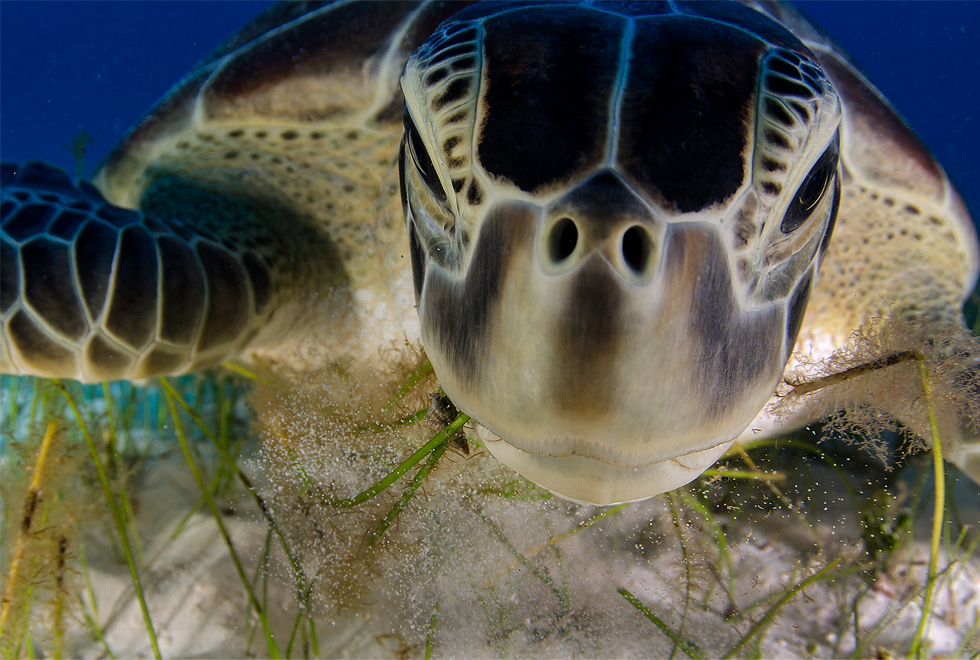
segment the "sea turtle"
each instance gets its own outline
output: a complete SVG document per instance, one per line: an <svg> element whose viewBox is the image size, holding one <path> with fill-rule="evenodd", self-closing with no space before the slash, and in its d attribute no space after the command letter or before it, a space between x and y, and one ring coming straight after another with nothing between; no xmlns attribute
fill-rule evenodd
<svg viewBox="0 0 980 660"><path fill-rule="evenodd" d="M185 373L241 356L299 367L333 361L382 365L382 348L421 340L444 390L459 408L476 418L489 450L504 463L566 498L601 504L645 498L689 482L715 461L741 433L773 429L767 406L796 348L819 358L846 343L853 330L877 315L960 323L960 303L976 282L980 252L970 215L941 168L891 106L821 32L789 6L670 2L366 3L341 1L329 4L282 3L263 12L199 64L108 156L89 185L40 162L3 165L0 371L94 382ZM980 480L980 452L955 445L952 458Z"/></svg>

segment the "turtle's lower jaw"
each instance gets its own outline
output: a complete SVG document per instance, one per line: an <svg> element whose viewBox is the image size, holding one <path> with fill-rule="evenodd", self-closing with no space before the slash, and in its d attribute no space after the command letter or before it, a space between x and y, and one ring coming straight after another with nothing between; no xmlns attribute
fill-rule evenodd
<svg viewBox="0 0 980 660"><path fill-rule="evenodd" d="M444 390L458 407L508 441L491 449L502 461L537 482L569 498L604 503L654 496L688 482L720 455L722 447L745 428L769 400L784 369L793 333L785 301L750 307L742 303L718 226L699 222L666 224L625 211L592 221L583 202L555 212L521 202L499 202L486 216L465 272L458 276L430 264L418 302L423 342ZM641 273L625 272L628 259L611 257L611 246L628 244L627 233L635 226L649 237ZM563 218L578 225L575 249L554 251L552 246L572 243L561 238ZM691 456L691 469L670 462Z"/></svg>
<svg viewBox="0 0 980 660"><path fill-rule="evenodd" d="M612 505L624 502L642 500L680 487L695 479L723 455L730 445L730 440L715 447L636 467L625 467L591 457L574 454L538 453L524 450L501 438L484 426L478 425L478 434L494 457L502 463L532 481L565 499L580 503L598 505Z"/></svg>

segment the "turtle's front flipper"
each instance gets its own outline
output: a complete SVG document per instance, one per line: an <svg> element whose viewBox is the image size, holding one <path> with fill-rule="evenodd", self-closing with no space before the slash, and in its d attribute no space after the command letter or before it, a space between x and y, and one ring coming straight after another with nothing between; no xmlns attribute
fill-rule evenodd
<svg viewBox="0 0 980 660"><path fill-rule="evenodd" d="M154 204L140 212L114 207L89 183L73 184L64 172L44 163L31 161L21 165L2 163L2 244L0 248L0 372L76 379L87 382L144 378L192 371L236 356L253 341L275 312L278 284L262 250L263 237L254 231L238 240L213 235L197 217L192 226L181 221L180 210L193 209L198 215L227 211L228 199L220 200L221 208L209 208L207 190L197 189L183 203L175 202L172 214L152 212Z"/></svg>

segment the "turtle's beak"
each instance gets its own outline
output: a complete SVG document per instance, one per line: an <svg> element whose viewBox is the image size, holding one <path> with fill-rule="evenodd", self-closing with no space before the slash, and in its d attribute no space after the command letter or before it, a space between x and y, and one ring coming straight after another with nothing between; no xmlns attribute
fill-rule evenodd
<svg viewBox="0 0 980 660"><path fill-rule="evenodd" d="M518 201L497 201L488 212L462 282L429 268L419 306L425 345L443 387L457 405L490 429L488 448L504 463L566 498L602 504L645 498L683 485L709 466L767 403L783 370L788 353L785 305L746 309L733 289L731 265L717 225L699 222L667 224L615 174L607 172L594 176L544 208Z"/></svg>

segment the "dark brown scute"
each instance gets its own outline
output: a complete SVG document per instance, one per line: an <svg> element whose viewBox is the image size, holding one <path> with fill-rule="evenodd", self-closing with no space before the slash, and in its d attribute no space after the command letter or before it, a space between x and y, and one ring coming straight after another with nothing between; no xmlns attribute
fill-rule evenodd
<svg viewBox="0 0 980 660"><path fill-rule="evenodd" d="M764 134L766 141L773 145L778 147L783 150L790 150L791 146L784 134L771 128L766 128Z"/></svg>
<svg viewBox="0 0 980 660"><path fill-rule="evenodd" d="M726 2L700 1L678 2L678 6L683 12L698 15L728 23L736 26L740 26L764 39L773 45L805 54L810 53L803 43L790 31L778 23L768 18L759 12L735 2Z"/></svg>
<svg viewBox="0 0 980 660"><path fill-rule="evenodd" d="M412 18L412 22L401 43L401 48L406 57L427 39L443 21L454 15L468 6L473 4L473 0L467 0L456 2L434 2L428 4ZM458 34L452 36L449 42L457 40L465 40L471 38L473 34L472 29L464 29Z"/></svg>
<svg viewBox="0 0 980 660"><path fill-rule="evenodd" d="M322 7L329 6L333 2L300 1L298 2L280 2L271 6L254 17L246 23L234 34L213 50L199 63L198 68L202 68L220 58L230 53L253 40L261 37L268 32L284 25Z"/></svg>
<svg viewBox="0 0 980 660"><path fill-rule="evenodd" d="M765 82L767 89L772 92L781 96L794 96L806 99L813 98L813 91L807 86L778 76L768 75Z"/></svg>
<svg viewBox="0 0 980 660"><path fill-rule="evenodd" d="M160 346L155 346L150 351L141 361L138 370L139 377L147 378L172 374L187 362L188 357L185 353L172 351Z"/></svg>
<svg viewBox="0 0 980 660"><path fill-rule="evenodd" d="M94 335L85 349L87 367L90 372L88 376L103 380L114 380L126 377L134 358L122 351L99 335Z"/></svg>
<svg viewBox="0 0 980 660"><path fill-rule="evenodd" d="M780 57L773 57L768 60L768 67L773 71L794 79L798 81L802 81L803 77L800 71L794 63Z"/></svg>
<svg viewBox="0 0 980 660"><path fill-rule="evenodd" d="M156 242L142 226L132 226L124 230L121 235L110 306L105 324L106 329L119 339L139 351L149 343L156 330L158 294L157 288L158 266Z"/></svg>
<svg viewBox="0 0 980 660"><path fill-rule="evenodd" d="M425 86L430 87L434 86L443 80L448 76L449 72L447 68L439 68L429 73L426 77L424 82Z"/></svg>
<svg viewBox="0 0 980 660"><path fill-rule="evenodd" d="M475 68L477 63L476 57L464 57L466 58L461 58L451 63L451 68L455 71L463 71Z"/></svg>
<svg viewBox="0 0 980 660"><path fill-rule="evenodd" d="M433 66L457 56L467 54L474 52L475 48L472 43L466 43L450 46L446 43L442 43L442 47L429 61L429 65Z"/></svg>
<svg viewBox="0 0 980 660"><path fill-rule="evenodd" d="M51 224L48 230L49 235L67 241L72 241L75 237L89 216L87 213L76 211L63 210Z"/></svg>
<svg viewBox="0 0 980 660"><path fill-rule="evenodd" d="M41 203L31 203L22 206L5 220L3 224L3 231L15 241L25 241L31 237L45 233L50 222L55 213L55 207L49 204Z"/></svg>
<svg viewBox="0 0 980 660"><path fill-rule="evenodd" d="M73 372L75 368L75 357L73 353L48 337L47 332L36 324L25 310L21 309L14 314L7 324L6 333L11 345L24 356L29 357L31 367L43 372L60 374Z"/></svg>
<svg viewBox="0 0 980 660"><path fill-rule="evenodd" d="M762 160L762 166L765 172L785 171L787 168L786 164L773 159L765 155Z"/></svg>
<svg viewBox="0 0 980 660"><path fill-rule="evenodd" d="M549 7L538 7L488 18L486 22L484 103L491 109L479 133L478 153L481 164L490 174L508 179L522 190L532 193L594 166L603 159L610 105L619 65L618 54L626 24L624 19L578 7L563 7L561 12Z"/></svg>
<svg viewBox="0 0 980 660"><path fill-rule="evenodd" d="M462 29L458 29L455 33L447 32L450 36L440 43L440 49L439 54L433 57L430 61L430 66L447 59L453 55L470 50L472 46L468 46L461 51L454 49L453 46L464 45L475 40L478 34L477 28L473 27L467 27Z"/></svg>
<svg viewBox="0 0 980 660"><path fill-rule="evenodd" d="M433 111L438 111L445 107L461 100L469 94L472 86L472 81L468 78L459 78L448 85L441 95L433 99L431 106Z"/></svg>
<svg viewBox="0 0 980 660"><path fill-rule="evenodd" d="M765 110L767 115L782 125L788 127L795 127L796 121L781 103L772 98L765 98Z"/></svg>
<svg viewBox="0 0 980 660"><path fill-rule="evenodd" d="M781 193L782 189L781 184L769 181L763 181L761 184L763 191L768 194L773 196L777 196Z"/></svg>
<svg viewBox="0 0 980 660"><path fill-rule="evenodd" d="M225 99L251 94L256 90L287 77L347 74L358 75L365 60L387 47L394 32L416 7L416 2L357 2L338 4L322 12L312 13L286 30L273 34L267 34L249 44L246 56L229 60L208 85L208 94Z"/></svg>
<svg viewBox="0 0 980 660"><path fill-rule="evenodd" d="M727 199L738 190L745 176L743 155L749 138L760 56L766 48L764 42L726 25L685 17L638 20L628 81L623 100L618 158L627 173L652 197L674 205L682 212L693 212Z"/></svg>
<svg viewBox="0 0 980 660"><path fill-rule="evenodd" d="M87 328L87 322L74 291L70 253L67 245L44 238L39 238L21 246L21 258L23 262L25 278L24 289L26 302L54 329L65 337L74 340L81 338Z"/></svg>
<svg viewBox="0 0 980 660"><path fill-rule="evenodd" d="M193 251L183 242L175 238L163 236L157 239L161 258L162 294L160 333L161 339L180 345L188 345L194 341L203 314L205 303L205 285L202 271Z"/></svg>
<svg viewBox="0 0 980 660"><path fill-rule="evenodd" d="M74 250L75 263L82 291L82 296L92 319L97 319L104 306L112 273L112 267L117 244L117 232L101 222L93 220L84 227L75 241Z"/></svg>

